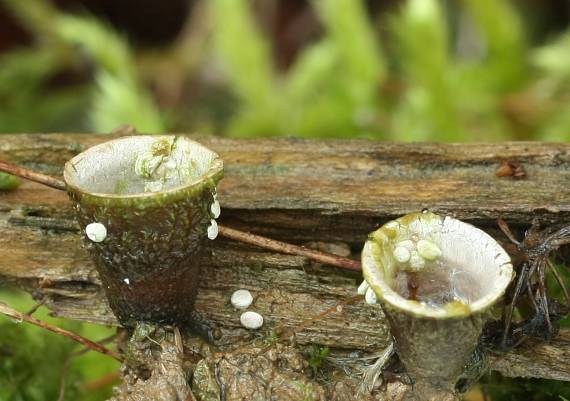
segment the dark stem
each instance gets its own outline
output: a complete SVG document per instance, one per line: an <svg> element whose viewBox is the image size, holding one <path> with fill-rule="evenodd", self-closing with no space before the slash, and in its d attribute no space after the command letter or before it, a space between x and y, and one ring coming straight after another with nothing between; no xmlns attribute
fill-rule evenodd
<svg viewBox="0 0 570 401"><path fill-rule="evenodd" d="M556 279L563 292L567 304L570 304L570 295L566 286L564 280L556 267L549 258L548 259L547 257L546 262Z"/></svg>
<svg viewBox="0 0 570 401"><path fill-rule="evenodd" d="M111 357L120 362L123 361L122 357L117 353L99 344L85 338L77 334L50 324L18 311L1 302L0 303L0 313L21 322L23 321L64 336L69 338L81 344L90 349Z"/></svg>
<svg viewBox="0 0 570 401"><path fill-rule="evenodd" d="M275 240L219 225L219 234L224 237L237 241L273 251L286 254L302 256L317 262L355 271L361 271L361 263L355 260L311 249L301 246L291 244ZM60 190L65 190L66 186L65 182L57 178L11 164L0 161L0 170L20 177L26 179Z"/></svg>

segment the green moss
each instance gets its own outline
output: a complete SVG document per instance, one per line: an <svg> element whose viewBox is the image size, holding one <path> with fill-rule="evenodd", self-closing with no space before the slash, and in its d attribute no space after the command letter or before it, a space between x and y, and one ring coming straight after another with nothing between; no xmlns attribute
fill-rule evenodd
<svg viewBox="0 0 570 401"><path fill-rule="evenodd" d="M0 191L9 191L13 190L19 186L20 182L18 178L10 174L0 172Z"/></svg>
<svg viewBox="0 0 570 401"><path fill-rule="evenodd" d="M482 385L483 391L494 401L518 401L522 400L529 401L559 401L570 400L570 383L560 381L541 379L506 378L496 373L483 378Z"/></svg>
<svg viewBox="0 0 570 401"><path fill-rule="evenodd" d="M89 352L79 357L70 359L71 355L82 347L65 337L44 330L35 326L24 323L17 323L0 315L0 401L53 401L58 399L60 392L61 378L65 375L66 380L64 386L65 394L64 401L78 400L85 401L102 401L111 397L111 386L104 386L97 390L86 391L82 389L83 384L97 380L119 369L119 364L111 358L94 352ZM42 307L33 315L40 319L80 334L95 341L108 337L114 333L115 329L50 317L47 309ZM21 311L29 310L35 302L23 292L0 289L0 300ZM68 363L67 373L64 367Z"/></svg>
<svg viewBox="0 0 570 401"><path fill-rule="evenodd" d="M307 360L312 371L314 377L316 377L323 364L325 360L328 356L331 350L328 347L315 344L312 344L307 356Z"/></svg>
<svg viewBox="0 0 570 401"><path fill-rule="evenodd" d="M176 188L154 193L148 193L137 195L113 196L83 193L79 189L68 186L68 192L73 199L82 203L97 206L112 208L137 209L142 210L155 207L163 207L168 204L175 201L196 197L205 190L214 190L218 181L223 177L223 172L221 169L213 172L210 176L206 177L193 185L181 188Z"/></svg>
<svg viewBox="0 0 570 401"><path fill-rule="evenodd" d="M279 341L279 335L276 330L272 329L271 328L267 334L264 339L264 343L268 346L271 346L275 344Z"/></svg>

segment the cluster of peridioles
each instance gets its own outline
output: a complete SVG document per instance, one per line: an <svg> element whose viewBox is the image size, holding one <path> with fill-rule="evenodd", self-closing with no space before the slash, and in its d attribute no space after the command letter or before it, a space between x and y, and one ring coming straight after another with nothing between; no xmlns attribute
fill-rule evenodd
<svg viewBox="0 0 570 401"><path fill-rule="evenodd" d="M253 296L248 290L240 289L233 293L230 300L232 305L237 309L246 309L252 304L253 300ZM263 323L263 316L255 311L246 311L241 314L240 318L240 322L245 328L254 330L262 327Z"/></svg>
<svg viewBox="0 0 570 401"><path fill-rule="evenodd" d="M216 220L221 214L221 208L219 202L217 198L217 193L214 189L213 196L214 200L210 207L210 211L213 218L211 219L210 224L207 230L207 235L210 240L214 240L218 235L218 226Z"/></svg>
<svg viewBox="0 0 570 401"><path fill-rule="evenodd" d="M398 270L409 272L420 272L430 265L430 263L438 260L442 254L440 247L436 243L437 236L437 231L432 228L428 222L420 218L408 225L401 224L403 223L395 220L387 223L372 235L384 235L390 244L390 253L397 266ZM366 281L363 281L357 291L359 295L365 295L365 299L368 304L377 304L377 299L376 294ZM423 215L428 216L425 212L417 216Z"/></svg>

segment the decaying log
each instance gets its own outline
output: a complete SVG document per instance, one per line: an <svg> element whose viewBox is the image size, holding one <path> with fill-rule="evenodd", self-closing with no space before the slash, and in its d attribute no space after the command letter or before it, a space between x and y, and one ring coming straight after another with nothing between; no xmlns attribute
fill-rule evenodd
<svg viewBox="0 0 570 401"><path fill-rule="evenodd" d="M515 227L527 227L534 217L546 223L570 222L570 144L513 143L476 145L400 144L360 141L312 141L296 139L264 140L239 140L199 137L199 141L219 152L225 162L226 175L218 190L222 208L221 221L228 226L296 243L312 242L314 246L331 247L357 258L359 249L368 233L389 219L425 208L471 222L497 236L496 219L501 216ZM213 259L204 261L205 270L196 306L197 313L210 329L217 345L247 343L254 336L271 336L271 330L299 331L296 338L298 344L321 344L337 349L357 349L373 352L385 347L389 338L380 308L359 302L350 302L361 279L358 274L312 263L302 257L275 254L225 240L216 240L213 245ZM57 315L105 324L116 324L103 297L95 270L81 244L65 193L26 181L16 191L0 194L0 282L14 283L46 299L46 303ZM0 159L57 176L61 174L63 163L85 148L112 138L103 135L52 134L48 135L5 135L0 138ZM570 332L564 331L550 344L536 345L530 343L515 352L493 359L493 368L509 376L544 377L570 381ZM255 296L254 309L264 315L266 322L263 332L252 335L240 328L239 315L229 304L229 295L238 288L248 288ZM504 160L520 162L528 175L523 180L497 176L496 171ZM305 324L307 320L336 306L326 317Z"/></svg>

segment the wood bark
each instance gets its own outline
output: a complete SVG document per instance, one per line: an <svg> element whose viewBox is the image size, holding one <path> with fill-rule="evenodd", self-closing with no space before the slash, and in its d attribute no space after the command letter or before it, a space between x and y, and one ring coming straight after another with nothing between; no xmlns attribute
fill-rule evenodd
<svg viewBox="0 0 570 401"><path fill-rule="evenodd" d="M524 143L483 144L398 144L363 141L313 141L296 139L246 140L205 137L193 137L220 154L224 160L226 175L218 189L222 210L221 222L228 226L279 239L320 248L356 258L366 235L389 219L425 208L471 222L501 240L506 240L497 232L496 219L501 216L515 228L525 229L535 217L546 224L570 221L570 144ZM213 334L216 345L248 343L256 335L241 329L238 312L230 306L229 297L234 290L247 287L255 296L253 308L265 317L264 335L269 335L271 329L295 333L298 344L322 344L336 349L377 351L388 344L389 334L379 307L353 301L360 274L312 263L303 257L275 254L226 240L216 240L212 245L212 258L204 261L204 272L196 306L197 314ZM60 316L104 324L116 324L102 293L94 266L83 248L66 194L31 182L25 182L17 190L0 194L0 282L16 284L32 292ZM60 177L64 162L90 146L112 138L108 135L67 134L32 134L0 136L0 159ZM530 343L506 355L493 358L493 368L508 376L541 377L570 381L570 332L564 330L551 344ZM495 173L504 160L520 162L526 172L526 178L498 177ZM326 317L314 318L327 310Z"/></svg>

